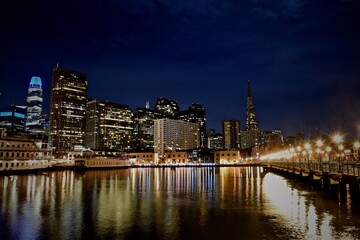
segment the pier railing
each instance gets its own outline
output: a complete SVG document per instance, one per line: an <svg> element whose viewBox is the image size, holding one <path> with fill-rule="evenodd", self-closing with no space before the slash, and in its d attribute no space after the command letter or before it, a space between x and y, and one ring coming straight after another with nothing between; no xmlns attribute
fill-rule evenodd
<svg viewBox="0 0 360 240"><path fill-rule="evenodd" d="M263 166L267 165L281 167L281 168L297 170L308 171L316 171L323 172L340 174L356 176L360 176L360 162L354 161L328 161L324 162L314 161L294 161L274 160L276 161L260 162Z"/></svg>

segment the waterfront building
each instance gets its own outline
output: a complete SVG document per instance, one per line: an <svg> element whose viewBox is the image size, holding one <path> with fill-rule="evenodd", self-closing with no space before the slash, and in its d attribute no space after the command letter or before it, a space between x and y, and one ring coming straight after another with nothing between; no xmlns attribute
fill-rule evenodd
<svg viewBox="0 0 360 240"><path fill-rule="evenodd" d="M134 115L134 121L135 125L134 132L135 145L135 149L140 150L149 150L153 151L154 147L154 120L157 119L162 118L162 113L158 112L158 111L147 108L136 108L136 112Z"/></svg>
<svg viewBox="0 0 360 240"><path fill-rule="evenodd" d="M7 135L9 136L13 136L18 135L22 133L24 133L25 128L26 116L26 106L20 106L13 104L12 104L10 108L10 111L0 112L0 129L6 129Z"/></svg>
<svg viewBox="0 0 360 240"><path fill-rule="evenodd" d="M188 163L189 162L188 153L187 151L174 151L170 152L167 152L165 153L165 157L164 162L170 164Z"/></svg>
<svg viewBox="0 0 360 240"><path fill-rule="evenodd" d="M156 99L158 100L157 101L155 106L155 110L163 114L163 117L168 118L175 118L175 115L179 112L179 108L178 103L176 100L173 100L165 98L160 97Z"/></svg>
<svg viewBox="0 0 360 240"><path fill-rule="evenodd" d="M245 130L240 133L241 144L241 149L251 149L251 148L260 146L261 142L261 133L258 126L255 109L254 102L251 90L250 79L248 82L247 102L246 117L245 126Z"/></svg>
<svg viewBox="0 0 360 240"><path fill-rule="evenodd" d="M240 131L240 121L236 120L225 120L227 121L223 121L222 125L223 137L223 149L230 150L235 150L239 149L240 145L240 135L239 137Z"/></svg>
<svg viewBox="0 0 360 240"><path fill-rule="evenodd" d="M241 158L240 151L238 150L218 150L214 151L214 158L215 164L236 164L240 163L242 159Z"/></svg>
<svg viewBox="0 0 360 240"><path fill-rule="evenodd" d="M190 162L197 163L214 163L214 151L208 148L204 147L199 147L201 148L193 149L188 151L188 157Z"/></svg>
<svg viewBox="0 0 360 240"><path fill-rule="evenodd" d="M128 153L127 156L130 160L132 162L136 164L142 165L143 164L154 164L155 160L155 153L153 152L130 152L132 153Z"/></svg>
<svg viewBox="0 0 360 240"><path fill-rule="evenodd" d="M165 161L165 152L181 150L185 150L194 149L200 147L200 134L199 123L186 122L181 120L167 119L158 119L154 120L154 152L157 154L156 161Z"/></svg>
<svg viewBox="0 0 360 240"><path fill-rule="evenodd" d="M207 146L206 145L206 111L204 107L200 104L196 103L194 103L187 109L189 110L181 111L176 115L176 118L181 120L195 123L198 122L200 126L200 143L201 147Z"/></svg>
<svg viewBox="0 0 360 240"><path fill-rule="evenodd" d="M88 85L87 74L71 70L64 69L57 66L53 71L51 86L50 117L50 142L54 154L62 155L72 150L84 147L84 143L86 114L87 91Z"/></svg>
<svg viewBox="0 0 360 240"><path fill-rule="evenodd" d="M131 146L132 135L134 130L133 121L133 113L127 104L126 105L94 99L87 102L86 115L85 145L86 148L101 150L113 149L120 151L130 150Z"/></svg>
<svg viewBox="0 0 360 240"><path fill-rule="evenodd" d="M40 77L34 76L33 76L30 81L30 82L27 95L27 108L26 125L25 130L29 132L31 134L42 134L44 131L42 126L41 125L40 119L42 112L43 99L42 82Z"/></svg>
<svg viewBox="0 0 360 240"><path fill-rule="evenodd" d="M51 152L47 142L44 142L40 140L37 140L26 137L14 137L4 136L4 134L1 134L0 139L0 172L5 171L24 170L39 169L48 168L51 164Z"/></svg>

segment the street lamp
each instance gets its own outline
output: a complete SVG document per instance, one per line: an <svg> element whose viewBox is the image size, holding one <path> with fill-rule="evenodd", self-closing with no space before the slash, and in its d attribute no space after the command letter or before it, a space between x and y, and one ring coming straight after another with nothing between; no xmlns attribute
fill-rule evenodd
<svg viewBox="0 0 360 240"><path fill-rule="evenodd" d="M355 151L354 150L354 154L355 160L359 160L359 153L360 143L359 141L355 141L357 142L354 142L353 146Z"/></svg>
<svg viewBox="0 0 360 240"><path fill-rule="evenodd" d="M332 138L333 142L337 145L338 149L338 157L339 171L341 170L341 166L340 164L341 158L340 153L341 155L341 151L343 151L344 147L341 143L343 142L343 136L341 134L337 133L332 136Z"/></svg>
<svg viewBox="0 0 360 240"><path fill-rule="evenodd" d="M301 150L302 150L300 146L297 146L296 151L297 149L299 160L300 162L300 158Z"/></svg>
<svg viewBox="0 0 360 240"><path fill-rule="evenodd" d="M308 162L310 159L309 159L311 152L310 154L311 150L311 145L309 143L305 143L305 145L304 146L307 151L308 160L307 158Z"/></svg>
<svg viewBox="0 0 360 240"><path fill-rule="evenodd" d="M330 154L331 150L332 150L330 146L327 146L325 149L326 153L327 151L328 162L330 159Z"/></svg>

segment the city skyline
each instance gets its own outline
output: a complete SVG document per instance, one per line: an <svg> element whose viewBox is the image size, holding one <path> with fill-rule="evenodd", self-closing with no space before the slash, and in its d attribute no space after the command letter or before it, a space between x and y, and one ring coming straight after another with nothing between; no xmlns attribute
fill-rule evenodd
<svg viewBox="0 0 360 240"><path fill-rule="evenodd" d="M259 128L265 130L280 128L287 136L301 131L308 135L319 129L320 133L340 130L348 135L359 136L359 112L356 107L360 104L359 89L359 35L356 31L359 27L359 3L355 1L335 1L324 3L299 1L250 1L239 4L228 1L217 3L210 1L169 3L165 1L141 1L136 4L119 2L101 3L90 1L86 5L64 1L52 12L50 3L5 3L1 24L5 34L0 43L3 53L0 58L2 76L5 80L1 87L0 110L7 110L12 103L23 105L26 100L26 86L32 76L40 76L43 82L44 109L49 110L50 89L52 69L58 63L65 68L87 73L89 80L89 97L129 105L133 111L138 107L144 107L146 101L150 101L152 109L157 97L176 99L183 110L194 102L202 104L207 111L207 127L219 130L223 119L238 119L244 127L246 107L246 83L250 79Z"/></svg>

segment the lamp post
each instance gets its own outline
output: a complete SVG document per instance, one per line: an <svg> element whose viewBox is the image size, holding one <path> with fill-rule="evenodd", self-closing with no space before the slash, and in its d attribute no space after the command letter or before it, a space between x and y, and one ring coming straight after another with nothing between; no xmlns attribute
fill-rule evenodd
<svg viewBox="0 0 360 240"><path fill-rule="evenodd" d="M300 146L297 146L296 150L297 150L298 155L299 159L299 163L301 159L300 158L301 154L301 150L302 150Z"/></svg>
<svg viewBox="0 0 360 240"><path fill-rule="evenodd" d="M321 148L323 145L323 141L320 139L316 141L317 148L318 146L317 152L319 156L319 160L321 163L322 159L322 152Z"/></svg>
<svg viewBox="0 0 360 240"><path fill-rule="evenodd" d="M337 133L335 134L334 134L332 138L333 142L337 145L338 153L338 157L337 155L338 159L337 159L338 161L338 169L340 173L341 169L341 152L344 148L344 146L342 144L343 140L343 136L341 134Z"/></svg>
<svg viewBox="0 0 360 240"><path fill-rule="evenodd" d="M358 162L359 158L359 154L360 142L358 141L356 141L356 143L355 141L353 145L354 149L354 156L355 160L357 160Z"/></svg>
<svg viewBox="0 0 360 240"><path fill-rule="evenodd" d="M327 146L325 149L325 150L327 153L327 160L330 161L330 154L331 150L332 150L330 146Z"/></svg>
<svg viewBox="0 0 360 240"><path fill-rule="evenodd" d="M309 159L311 151L311 147L310 143L305 143L304 148L305 146L307 157L308 162L310 159Z"/></svg>

